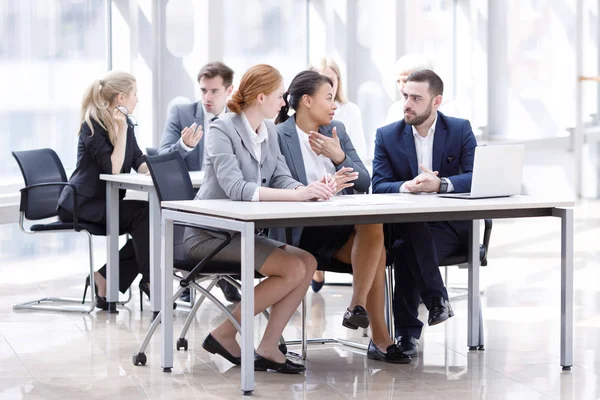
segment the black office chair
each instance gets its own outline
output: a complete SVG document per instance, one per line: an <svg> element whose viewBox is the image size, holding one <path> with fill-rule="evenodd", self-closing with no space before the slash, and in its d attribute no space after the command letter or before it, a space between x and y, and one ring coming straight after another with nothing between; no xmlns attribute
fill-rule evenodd
<svg viewBox="0 0 600 400"><path fill-rule="evenodd" d="M22 173L26 187L21 190L19 227L25 234L67 232L82 232L88 235L89 265L89 271L91 282L91 302L82 305L81 299L49 297L14 305L12 309L29 309L53 311L65 311L90 313L95 307L95 291L93 257L92 235L106 236L105 226L78 222L78 213L77 198L75 194L73 208L74 212L73 221L68 223L59 221L41 224L32 224L28 230L25 226L25 220L32 221L37 221L57 216L58 199L64 187L69 185L76 194L76 188L68 182L64 168L57 154L50 148L25 151L16 151L12 153L18 164Z"/></svg>
<svg viewBox="0 0 600 400"><path fill-rule="evenodd" d="M209 292L221 278L226 280L241 290L240 285L231 276L241 274L241 265L237 263L232 263L213 261L213 257L230 242L231 237L228 232L206 227L201 227L223 238L223 243L214 251L198 263L187 259L183 253L182 246L175 246L173 257L174 269L190 272L183 278L174 274L174 279L179 281L179 287L174 296L174 302L188 286L202 294L190 311L176 345L177 350L183 349L187 351L188 347L188 342L185 336L198 310L206 297L222 311L237 329L241 332L241 327L226 306ZM184 161L178 152L172 152L164 155L152 156L145 156L159 201L193 200L196 195ZM133 357L133 365L145 365L147 359L145 351L154 332L160 323L162 309L152 323L138 352ZM193 225L181 224L175 224L174 235L176 235L179 227L179 235L185 226L198 227ZM285 340L281 338L279 349L286 355L287 351ZM199 284L206 281L209 285L205 288ZM265 310L262 314L269 318L269 313ZM260 274L256 273L256 278L263 278ZM178 242L176 236L174 242Z"/></svg>
<svg viewBox="0 0 600 400"><path fill-rule="evenodd" d="M158 155L158 148L152 147L146 147L146 154L149 156L154 156Z"/></svg>
<svg viewBox="0 0 600 400"><path fill-rule="evenodd" d="M388 288L391 294L393 292L393 265L396 252L401 250L405 242L401 239L394 239L393 226L388 224L384 229L385 233L387 270L390 275L385 275L390 279L387 284L392 283ZM492 219L484 219L484 225L483 244L480 244L479 259L481 266L488 266L487 258L493 223ZM468 249L452 255L441 261L439 266L446 269L446 276L445 283L447 286L447 268L451 266L457 266L460 268L468 268ZM479 342L478 346L470 346L469 350L484 350L484 338L482 312L481 306L479 309L479 330ZM393 328L393 313L387 317L389 317Z"/></svg>

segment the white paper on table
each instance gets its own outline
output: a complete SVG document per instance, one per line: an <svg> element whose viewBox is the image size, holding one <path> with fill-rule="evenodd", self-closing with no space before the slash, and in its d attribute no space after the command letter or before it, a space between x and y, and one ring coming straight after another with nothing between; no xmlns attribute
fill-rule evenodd
<svg viewBox="0 0 600 400"><path fill-rule="evenodd" d="M328 201L322 201L314 202L313 204L325 205L348 206L364 206L387 205L391 205L403 203L408 203L410 202L393 195L343 195L341 196L336 196Z"/></svg>

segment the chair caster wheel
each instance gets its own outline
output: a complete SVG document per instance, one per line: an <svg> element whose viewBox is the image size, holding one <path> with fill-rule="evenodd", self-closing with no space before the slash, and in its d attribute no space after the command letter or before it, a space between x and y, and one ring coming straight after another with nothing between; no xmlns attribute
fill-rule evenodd
<svg viewBox="0 0 600 400"><path fill-rule="evenodd" d="M282 354L287 354L288 350L286 344L284 343L280 343L278 347Z"/></svg>
<svg viewBox="0 0 600 400"><path fill-rule="evenodd" d="M248 390L246 391L242 391L244 397L245 396L250 396L254 393L253 392L252 390Z"/></svg>
<svg viewBox="0 0 600 400"><path fill-rule="evenodd" d="M166 373L170 373L172 372L172 368L163 368L163 372Z"/></svg>
<svg viewBox="0 0 600 400"><path fill-rule="evenodd" d="M562 366L562 370L565 371L569 371L571 370L571 366Z"/></svg>
<svg viewBox="0 0 600 400"><path fill-rule="evenodd" d="M137 353L135 354L134 354L132 359L133 361L133 365L135 366L142 365L142 366L146 365L147 359L145 353Z"/></svg>
<svg viewBox="0 0 600 400"><path fill-rule="evenodd" d="M179 351L180 349L184 349L184 351L187 351L188 349L188 343L187 339L183 338L179 338L177 341L176 345L176 349Z"/></svg>
<svg viewBox="0 0 600 400"><path fill-rule="evenodd" d="M478 350L478 346L469 346L469 351L474 351Z"/></svg>
<svg viewBox="0 0 600 400"><path fill-rule="evenodd" d="M480 345L478 348L479 351L484 351L485 349L484 345Z"/></svg>

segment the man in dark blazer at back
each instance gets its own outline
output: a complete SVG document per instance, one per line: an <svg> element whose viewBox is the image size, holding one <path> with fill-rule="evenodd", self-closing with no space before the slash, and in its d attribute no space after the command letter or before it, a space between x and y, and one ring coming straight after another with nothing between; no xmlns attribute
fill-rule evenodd
<svg viewBox="0 0 600 400"><path fill-rule="evenodd" d="M411 73L404 88L404 119L377 129L373 167L373 193L437 193L470 192L475 148L477 143L468 120L448 117L438 111L443 96L443 82L435 72L425 69ZM417 344L421 335L423 324L418 318L418 309L421 298L429 311L428 324L435 325L443 322L454 315L439 269L439 261L467 247L469 221L450 221L452 222L412 223L393 224L393 239L403 239L404 244L396 254L395 265L394 317L397 340L404 353L414 358L418 355Z"/></svg>
<svg viewBox="0 0 600 400"><path fill-rule="evenodd" d="M198 81L201 93L201 100L195 103L174 105L170 110L161 138L158 154L165 154L175 151L179 152L184 160L189 171L197 171L202 170L206 155L204 138L212 121L228 111L226 105L228 98L232 92L234 71L222 62L210 62L202 67L198 75ZM228 301L235 302L241 299L240 295L236 288L225 280L220 280L218 284ZM189 300L189 290L182 295L183 300Z"/></svg>

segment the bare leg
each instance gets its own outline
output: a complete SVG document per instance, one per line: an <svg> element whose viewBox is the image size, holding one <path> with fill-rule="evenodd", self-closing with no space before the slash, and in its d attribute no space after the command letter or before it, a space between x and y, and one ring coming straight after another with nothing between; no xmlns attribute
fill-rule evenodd
<svg viewBox="0 0 600 400"><path fill-rule="evenodd" d="M285 250L277 249L273 251L260 269L260 273L268 277L255 287L255 303L254 312L256 316L267 308L272 306L270 318L261 345L257 350L262 356L277 362L285 362L285 357L278 349L278 341L291 316L306 293L311 278L316 268L316 260L308 252L286 245ZM230 320L226 320L210 333L234 356L241 356L241 350L235 338L237 331ZM239 304L232 313L238 322L240 321L241 308ZM303 289L299 301L297 298ZM293 307L289 311L286 307ZM291 296L291 300L287 298Z"/></svg>
<svg viewBox="0 0 600 400"><path fill-rule="evenodd" d="M106 287L107 285L106 280L97 270L94 274L95 283L98 289L97 292L97 296L104 297L106 297ZM95 299L92 300L95 301Z"/></svg>
<svg viewBox="0 0 600 400"><path fill-rule="evenodd" d="M394 340L389 335L385 320L385 265L386 255L385 250L382 246L379 263L377 265L375 278L367 299L366 309L369 315L373 343L384 353L388 346L394 344Z"/></svg>
<svg viewBox="0 0 600 400"><path fill-rule="evenodd" d="M304 265L305 274L303 278L290 293L278 302L274 304L271 310L271 314L261 342L256 351L259 355L277 362L285 362L285 356L279 351L278 344L284 329L304 298L308 289L313 275L317 267L317 262L313 256L306 251L293 247L288 247L287 252L295 255L301 259Z"/></svg>
<svg viewBox="0 0 600 400"><path fill-rule="evenodd" d="M324 280L324 271L315 271L315 272L312 279L318 282L323 282Z"/></svg>
<svg viewBox="0 0 600 400"><path fill-rule="evenodd" d="M355 232L341 249L335 253L334 258L345 263L352 264L353 272L353 293L349 309L353 309L357 305L365 306L367 302L367 297L370 291L374 281L380 259L380 251L383 247L384 236L383 235L383 229L381 224L369 224L367 225L355 225Z"/></svg>

